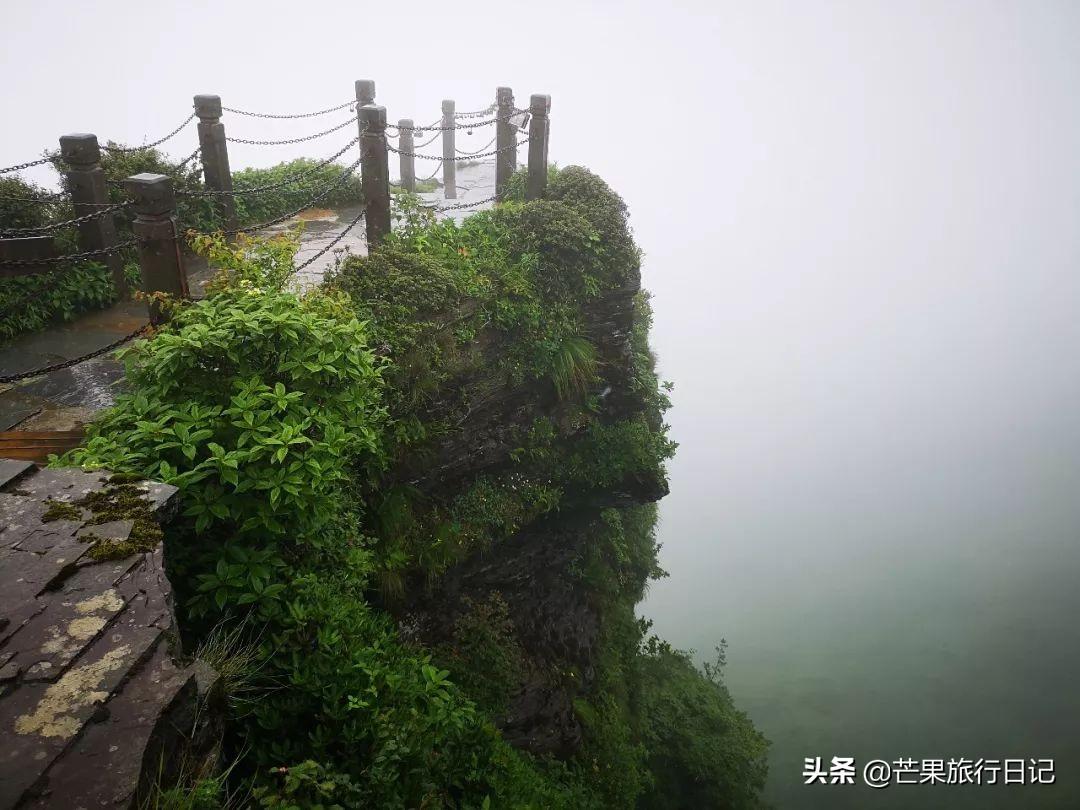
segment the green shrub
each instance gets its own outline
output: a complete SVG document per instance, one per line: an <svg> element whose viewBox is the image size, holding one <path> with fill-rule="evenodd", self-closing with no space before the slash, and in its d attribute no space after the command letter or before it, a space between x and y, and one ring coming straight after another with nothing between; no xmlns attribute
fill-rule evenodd
<svg viewBox="0 0 1080 810"><path fill-rule="evenodd" d="M60 215L66 207L63 199L49 200L50 193L38 186L13 175L0 176L0 229L35 228L43 226L50 222L69 218ZM44 200L44 202L34 202L30 200Z"/></svg>
<svg viewBox="0 0 1080 810"><path fill-rule="evenodd" d="M20 334L38 330L57 320L70 321L81 312L110 306L116 299L110 272L101 262L82 261L75 263L54 265L46 272L0 279L0 341L6 341ZM17 177L0 177L0 230L7 228L40 228L50 223L70 219L75 215L65 196L49 200L49 192ZM79 250L77 234L72 226L43 234L53 239L59 252L68 253ZM138 288L138 266L129 261L125 267L130 285ZM29 202L30 198L46 200L42 203Z"/></svg>
<svg viewBox="0 0 1080 810"><path fill-rule="evenodd" d="M494 717L505 712L510 693L519 682L524 670L524 653L517 640L508 605L498 592L492 592L485 601L475 602L466 598L464 614L454 622L452 641L439 648L436 653L439 662L452 672L456 681L481 710Z"/></svg>
<svg viewBox="0 0 1080 810"><path fill-rule="evenodd" d="M315 169L322 162L304 157L268 168L247 168L233 173L233 188L237 191L278 183L292 176L302 175L298 181L279 189L253 194L241 194L235 197L238 220L244 225L269 221L303 206L326 187L334 185L335 189L315 203L319 208L336 208L361 204L363 199L358 171L343 179L347 167L334 162Z"/></svg>
<svg viewBox="0 0 1080 810"><path fill-rule="evenodd" d="M322 526L335 512L336 495L351 456L377 459L380 451L379 426L382 419L380 370L366 343L365 327L352 316L341 296L317 293L299 297L262 281L278 272L272 260L267 268L254 262L275 256L275 248L257 247L236 262L244 268L237 281L205 299L178 310L171 324L152 340L139 342L125 354L131 390L89 428L87 444L70 457L74 463L145 475L180 487L197 533L217 526L230 534L281 537ZM291 255L296 243L278 239L276 249ZM236 256L219 242L210 241L222 251Z"/></svg>
<svg viewBox="0 0 1080 810"><path fill-rule="evenodd" d="M332 575L301 574L290 584L287 613L281 617L267 646L273 649L264 671L268 682L289 684L287 689L270 689L246 722L244 738L262 767L261 772L284 763L316 760L321 766L304 765L292 795L316 790L308 776L326 774L330 794L348 808L388 807L475 808L487 807L534 808L584 807L569 800L567 785L573 778L556 768L557 778L546 778L541 765L509 748L452 680L449 672L432 664L429 655L401 644L393 620L364 601L364 565L355 561ZM270 774L264 796L288 794L288 774Z"/></svg>
<svg viewBox="0 0 1080 810"><path fill-rule="evenodd" d="M104 265L94 262L84 262L74 265L62 265L47 273L0 279L0 340L8 340L20 334L39 330L58 320L70 321L84 311L106 308L116 300L111 273ZM137 289L139 282L137 265L130 264L125 267L129 285Z"/></svg>
<svg viewBox="0 0 1080 810"><path fill-rule="evenodd" d="M580 166L569 166L558 171L549 181L546 198L570 206L587 220L598 235L598 248L605 281L612 286L618 286L637 276L640 263L640 252L634 242L628 223L628 212L625 203L601 177Z"/></svg>
<svg viewBox="0 0 1080 810"><path fill-rule="evenodd" d="M722 807L743 810L766 807L760 797L767 773L768 742L754 727L746 715L735 708L729 693L720 680L724 647L718 648L718 663L706 666L704 677L693 665L688 656L653 636L642 645L640 663L642 681L639 712L653 785L639 805L646 808Z"/></svg>
<svg viewBox="0 0 1080 810"><path fill-rule="evenodd" d="M178 218L181 228L208 231L220 226L221 220L209 198L192 196L188 193L203 190L201 162L198 156L183 166L180 161L173 161L155 148L141 148L128 152L102 150L101 165L105 175L110 203L121 203L130 199L122 183L130 176L141 173L163 174L172 178L174 192L176 196ZM129 209L114 218L122 236L130 236L134 213ZM119 147L124 145L109 141L106 146ZM64 165L59 161L55 161L58 171L62 171Z"/></svg>

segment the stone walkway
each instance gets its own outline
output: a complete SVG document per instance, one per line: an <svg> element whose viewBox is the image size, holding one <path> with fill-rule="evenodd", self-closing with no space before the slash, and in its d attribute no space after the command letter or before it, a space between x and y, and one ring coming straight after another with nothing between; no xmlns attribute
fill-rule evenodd
<svg viewBox="0 0 1080 810"><path fill-rule="evenodd" d="M95 412L112 404L123 375L121 365L109 354L74 366L15 384L0 385L0 431L32 431L73 430L86 423ZM71 322L53 325L47 330L21 336L0 349L0 376L31 370L88 354L130 333L146 320L146 305L127 300L105 310L86 313ZM298 265L325 246L357 215L358 209L312 210L263 233L276 233L306 222L296 260ZM442 189L419 196L426 201L438 205L475 202L494 195L494 161L459 165L457 173L458 199L445 201ZM296 276L296 286L302 290L317 285L333 265L338 248L356 255L367 255L363 220L333 248ZM197 298L212 273L202 261L192 258L188 263L190 289ZM474 211L455 210L445 213L459 222ZM434 170L433 166L417 166L421 177ZM492 203L482 203L477 209L489 208Z"/></svg>
<svg viewBox="0 0 1080 810"><path fill-rule="evenodd" d="M115 484L102 471L38 470L31 463L0 460L0 740L0 810L19 808L133 807L140 783L156 777L159 763L172 771L186 757L189 765L209 756L218 732L209 724L206 700L217 677L205 664L177 661L171 586L165 576L160 536L138 534L171 516L177 504L175 487L155 483ZM126 504L127 519L114 519L115 504ZM200 742L192 748L185 740L194 738Z"/></svg>

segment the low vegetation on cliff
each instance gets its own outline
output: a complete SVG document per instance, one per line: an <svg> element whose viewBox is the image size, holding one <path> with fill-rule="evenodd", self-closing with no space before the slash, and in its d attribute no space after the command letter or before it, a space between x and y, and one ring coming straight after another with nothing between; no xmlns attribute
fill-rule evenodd
<svg viewBox="0 0 1080 810"><path fill-rule="evenodd" d="M180 602L186 648L245 664L230 669L229 774L170 795L184 806L220 807L230 796L263 807L458 807L463 808L756 807L765 775L766 741L733 705L715 665L699 671L687 656L655 638L633 612L650 579L658 576L655 501L666 492L664 462L674 451L661 415L668 403L647 347L649 313L623 203L597 176L575 166L554 173L545 200L508 202L458 223L435 220L410 197L401 198L401 228L369 257L345 259L323 287L301 295L285 289L296 241L288 237L230 245L218 238L199 239L196 247L226 271L206 300L178 307L171 324L126 352L128 392L90 428L87 444L63 461L163 480L180 488L186 512L167 540L167 560Z"/></svg>

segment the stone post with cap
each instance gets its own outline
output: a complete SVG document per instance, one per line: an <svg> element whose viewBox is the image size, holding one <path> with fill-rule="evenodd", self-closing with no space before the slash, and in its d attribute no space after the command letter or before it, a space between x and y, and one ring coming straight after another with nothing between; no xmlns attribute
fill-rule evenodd
<svg viewBox="0 0 1080 810"><path fill-rule="evenodd" d="M60 155L67 167L65 174L67 186L72 200L75 217L99 213L109 202L104 172L100 164L101 152L97 138L94 134L71 134L60 137ZM117 233L113 215L108 213L77 224L81 251L94 251L107 249L117 245ZM116 251L96 258L109 268L116 295L122 298L129 294L121 256Z"/></svg>
<svg viewBox="0 0 1080 810"><path fill-rule="evenodd" d="M508 182L516 169L516 128L511 119L515 112L513 91L508 87L498 87L496 95L496 113L497 117L496 128L496 197L500 202L504 199Z"/></svg>
<svg viewBox="0 0 1080 810"><path fill-rule="evenodd" d="M214 207L225 228L234 231L238 226L234 197L232 195L233 186L224 125L221 121L222 107L220 95L196 95L194 99L196 114L199 120L198 129L201 159L205 184L208 190L220 192L212 197Z"/></svg>
<svg viewBox="0 0 1080 810"><path fill-rule="evenodd" d="M386 136L386 108L378 105L365 105L360 108L362 124L361 147L362 169L362 186L366 215L367 242L370 249L379 243L391 230L388 154Z"/></svg>
<svg viewBox="0 0 1080 810"><path fill-rule="evenodd" d="M158 324L168 317L154 294L164 293L178 299L190 298L178 230L175 198L171 177L150 173L140 173L125 179L125 188L134 201L136 216L133 225L138 250L143 290L149 297L148 303L151 323Z"/></svg>
<svg viewBox="0 0 1080 810"><path fill-rule="evenodd" d="M551 99L549 95L533 94L530 100L530 115L528 153L528 172L526 186L526 200L540 199L544 196L547 182L547 165L548 143L550 126L549 117Z"/></svg>
<svg viewBox="0 0 1080 810"><path fill-rule="evenodd" d="M442 166L444 189L444 199L457 199L456 172L456 114L456 105L453 99L442 100Z"/></svg>

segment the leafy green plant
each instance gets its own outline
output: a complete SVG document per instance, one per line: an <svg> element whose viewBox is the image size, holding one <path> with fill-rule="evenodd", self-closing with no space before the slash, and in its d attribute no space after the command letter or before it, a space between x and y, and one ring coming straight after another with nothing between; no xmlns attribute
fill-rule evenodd
<svg viewBox="0 0 1080 810"><path fill-rule="evenodd" d="M276 288L277 266L258 264L275 251L261 252L257 247L236 261L245 266L235 283L179 311L166 330L126 351L127 374L134 389L91 426L85 446L73 452L70 462L140 474L180 486L196 533L219 527L242 537L253 533L275 537L318 528L334 516L337 490L350 459L360 455L374 462L379 456L380 399L382 384L378 364L366 345L365 327L347 312L341 296L316 293L301 297ZM208 244L226 250L219 241Z"/></svg>
<svg viewBox="0 0 1080 810"><path fill-rule="evenodd" d="M56 321L71 321L81 312L109 307L116 299L110 271L102 264L94 262L83 262L73 265L61 265L51 272L0 279L0 340L6 340L21 334L39 330ZM138 267L132 263L125 267L130 287L137 289L139 284Z"/></svg>
<svg viewBox="0 0 1080 810"><path fill-rule="evenodd" d="M50 200L51 194L43 188L14 175L2 175L0 179L0 229L38 228L50 222L68 218L60 215L66 209L63 199ZM34 202L39 199L44 202Z"/></svg>
<svg viewBox="0 0 1080 810"><path fill-rule="evenodd" d="M182 228L192 228L203 231L208 231L220 226L221 220L210 198L190 196L190 192L203 191L201 164L198 157L185 164L172 160L159 150L152 148L141 148L130 151L102 151L101 166L105 175L110 203L121 203L130 199L122 183L130 176L141 173L163 174L171 178L176 196L178 218ZM130 235L134 214L129 209L114 217L121 235ZM63 163L58 160L53 162L58 171L63 171ZM110 140L106 145L127 148Z"/></svg>
<svg viewBox="0 0 1080 810"><path fill-rule="evenodd" d="M316 204L321 208L337 208L358 205L363 201L359 173L341 179L347 168L337 163L321 165L322 161L300 158L268 168L248 168L233 173L233 188L237 191L275 184L299 176L298 180L274 190L252 194L240 194L235 197L237 214L242 225L268 221L303 206L311 198L329 186L335 185L334 189Z"/></svg>
<svg viewBox="0 0 1080 810"><path fill-rule="evenodd" d="M768 742L744 713L737 710L719 675L723 665L723 647L718 648L718 662L705 668L705 676L694 667L689 656L652 635L642 644L640 663L642 682L639 713L643 720L643 736L654 781L640 804L645 808L726 807L749 810L766 807L760 797L767 773Z"/></svg>
<svg viewBox="0 0 1080 810"><path fill-rule="evenodd" d="M358 806L362 796L361 790L347 775L334 772L312 760L306 760L292 767L282 766L271 768L268 772L272 784L258 787L254 792L254 798L258 800L260 807L276 810L324 810Z"/></svg>
<svg viewBox="0 0 1080 810"><path fill-rule="evenodd" d="M524 653L517 639L507 603L498 592L492 592L484 601L465 600L465 611L454 623L452 640L436 650L436 657L449 670L467 695L475 701L480 709L492 716L498 716L505 712L509 695L519 682L524 672Z"/></svg>

